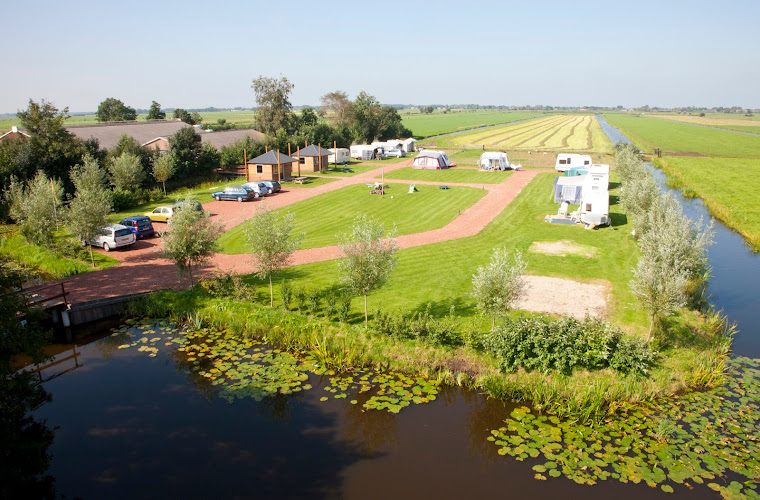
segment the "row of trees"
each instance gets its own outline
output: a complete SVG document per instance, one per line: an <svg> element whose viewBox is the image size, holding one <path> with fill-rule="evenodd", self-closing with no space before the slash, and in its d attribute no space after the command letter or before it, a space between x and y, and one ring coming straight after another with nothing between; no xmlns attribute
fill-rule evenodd
<svg viewBox="0 0 760 500"><path fill-rule="evenodd" d="M633 219L635 227L634 234L639 243L642 255L634 272L631 288L649 312L650 318L649 341L653 338L663 318L679 308L689 304L696 306L702 297L709 275L709 269L706 251L712 240L712 223L706 226L702 220L695 223L685 216L678 201L672 195L661 192L652 173L646 168L638 151L632 144L617 146L616 161L622 184L621 195L622 206Z"/></svg>
<svg viewBox="0 0 760 500"><path fill-rule="evenodd" d="M258 129L267 134L278 139L296 132L315 135L325 139L323 143L328 144L335 140L343 145L348 145L354 141L365 142L411 136L411 132L402 125L400 116L395 108L388 106L381 106L375 97L362 90L354 101L350 101L346 93L341 91L330 92L321 98L322 106L318 113L309 107L303 108L300 117L294 113L290 98L294 86L286 77L274 78L261 76L254 80L252 85L257 106L256 123ZM319 115L327 119L328 123L320 123ZM321 130L313 130L319 126Z"/></svg>

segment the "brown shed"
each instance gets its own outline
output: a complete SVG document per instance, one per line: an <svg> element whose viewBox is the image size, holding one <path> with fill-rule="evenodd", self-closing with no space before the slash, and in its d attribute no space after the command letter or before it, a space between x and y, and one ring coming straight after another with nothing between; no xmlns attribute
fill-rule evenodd
<svg viewBox="0 0 760 500"><path fill-rule="evenodd" d="M25 139L30 137L30 135L23 131L18 129L16 126L13 126L11 130L7 132L0 135L0 141L15 139Z"/></svg>
<svg viewBox="0 0 760 500"><path fill-rule="evenodd" d="M327 148L321 148L321 155L320 152L320 148L316 145L312 144L295 152L292 156L300 159L300 168L301 172L311 173L320 172L320 166L327 169L329 152Z"/></svg>
<svg viewBox="0 0 760 500"><path fill-rule="evenodd" d="M274 150L271 150L266 153L250 160L247 162L246 181L271 180L276 180L280 181L292 177L292 164L298 160ZM280 169L278 172L278 163Z"/></svg>

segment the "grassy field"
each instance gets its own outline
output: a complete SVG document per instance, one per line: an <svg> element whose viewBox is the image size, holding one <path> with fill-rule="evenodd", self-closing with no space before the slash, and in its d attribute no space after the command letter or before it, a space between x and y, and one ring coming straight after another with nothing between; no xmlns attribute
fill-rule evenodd
<svg viewBox="0 0 760 500"><path fill-rule="evenodd" d="M443 227L458 215L459 210L465 210L486 194L482 189L459 187L448 190L440 190L434 187L423 187L416 193L409 196L407 184L390 184L384 197L369 194L368 188L363 185L350 186L282 208L281 212L295 213L294 232L305 234L300 248L312 248L338 244L340 234L347 232L356 216L363 213L385 224L387 231L395 225L399 235L416 233ZM249 252L245 234L247 225L243 223L222 235L219 242L223 253L236 254Z"/></svg>
<svg viewBox="0 0 760 500"><path fill-rule="evenodd" d="M293 188L297 189L302 188L312 188L316 187L332 182L340 180L336 178L334 179L323 177L312 177L306 176L312 179L308 182L303 184L296 183L292 181L282 181L281 183L282 187L286 189Z"/></svg>
<svg viewBox="0 0 760 500"><path fill-rule="evenodd" d="M446 113L436 112L432 114L410 113L401 112L402 122L404 126L410 129L415 137L421 138L501 123L506 123L541 116L541 112L519 111L499 111L476 110L472 111L454 111Z"/></svg>
<svg viewBox="0 0 760 500"><path fill-rule="evenodd" d="M731 130L749 131L760 130L760 116L754 116L736 115L720 113L706 113L705 116L679 114L675 113L644 113L643 115L647 117L659 118L674 121L692 124L723 128Z"/></svg>
<svg viewBox="0 0 760 500"><path fill-rule="evenodd" d="M757 198L756 183L747 180L760 178L760 159L697 158L691 157L668 157L656 159L656 164L668 175L670 184L683 190L688 194L693 194L703 199L713 215L744 236L755 251L760 251L760 215Z"/></svg>
<svg viewBox="0 0 760 500"><path fill-rule="evenodd" d="M512 175L513 171L488 171L468 169L461 169L455 168L440 170L434 170L416 169L411 167L407 167L396 170L385 175L385 179L402 180L413 180L459 183L496 184L502 182Z"/></svg>
<svg viewBox="0 0 760 500"><path fill-rule="evenodd" d="M629 329L646 335L647 317L627 287L639 255L636 243L627 236L630 228L617 203L617 193L613 189L610 210L616 230L608 229L588 231L576 226L551 225L544 222L544 215L557 212L557 205L551 202L550 195L555 176L551 174L541 174L529 184L511 204L490 224L476 236L399 251L399 264L389 285L369 296L371 311L381 305L384 310L403 309L423 310L429 302L435 315L448 315L451 305L455 306L457 315L467 317L476 315L474 301L470 296L472 276L479 266L487 263L494 248L503 247L520 250L528 263L528 273L533 274L573 278L587 282L605 280L611 283L610 320ZM337 261L330 261L291 267L281 272L275 280L287 279L298 286L323 287L334 286L338 280ZM532 253L528 250L533 241L556 241L568 239L597 249L595 258L574 256L563 257ZM557 293L572 293L567 289ZM251 277L252 282L264 284ZM360 306L357 298L355 307ZM617 180L613 171L613 181Z"/></svg>
<svg viewBox="0 0 760 500"><path fill-rule="evenodd" d="M226 111L206 112L200 113L204 123L217 123L217 120L224 119L229 123L234 123L237 128L250 128L254 127L255 112L250 111ZM66 121L66 125L93 125L98 123L95 113L87 115L76 115L72 116ZM14 125L18 126L20 121L15 116L0 118L0 134L8 130ZM147 113L137 115L137 121L145 121L147 117ZM172 118L172 112L167 112L167 118Z"/></svg>
<svg viewBox="0 0 760 500"><path fill-rule="evenodd" d="M550 115L541 118L508 125L492 127L434 139L429 142L438 147L450 148L467 147L479 147L488 149L515 150L562 151L610 151L611 145L603 134L595 117L590 115Z"/></svg>
<svg viewBox="0 0 760 500"><path fill-rule="evenodd" d="M667 120L623 114L605 114L605 119L645 151L652 153L654 148L659 148L666 152L678 152L697 153L709 156L733 158L760 158L760 137L735 132L727 130L720 130Z"/></svg>
<svg viewBox="0 0 760 500"><path fill-rule="evenodd" d="M331 169L318 175L324 176L347 177L351 177L368 171L382 168L381 165L358 162L352 162L347 165L351 170L351 172L343 172L340 166L335 170Z"/></svg>

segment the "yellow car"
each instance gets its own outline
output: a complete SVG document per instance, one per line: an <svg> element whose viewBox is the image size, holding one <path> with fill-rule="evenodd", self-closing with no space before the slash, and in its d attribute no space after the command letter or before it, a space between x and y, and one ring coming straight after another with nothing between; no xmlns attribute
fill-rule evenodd
<svg viewBox="0 0 760 500"><path fill-rule="evenodd" d="M153 210L144 214L145 216L149 217L152 222L167 222L174 215L174 210L172 206L159 206Z"/></svg>

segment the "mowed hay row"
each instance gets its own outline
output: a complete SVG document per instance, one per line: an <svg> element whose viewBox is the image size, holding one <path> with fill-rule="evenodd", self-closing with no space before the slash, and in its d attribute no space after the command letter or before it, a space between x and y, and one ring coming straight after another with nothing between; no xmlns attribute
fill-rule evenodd
<svg viewBox="0 0 760 500"><path fill-rule="evenodd" d="M591 125L595 118L591 116L587 116L576 126L571 135L566 138L567 148L571 150L589 150L592 148L591 133Z"/></svg>
<svg viewBox="0 0 760 500"><path fill-rule="evenodd" d="M481 144L490 145L495 144L507 137L512 137L540 127L544 127L546 123L552 123L562 118L552 116L517 124L501 126L466 134L462 134L456 137L453 142L460 145L477 144Z"/></svg>
<svg viewBox="0 0 760 500"><path fill-rule="evenodd" d="M567 148L568 146L567 139L572 136L580 122L582 122L585 117L577 116L571 120L566 122L561 126L541 140L536 146L538 148L548 148L552 149L557 148Z"/></svg>
<svg viewBox="0 0 760 500"><path fill-rule="evenodd" d="M547 123L542 127L516 135L510 138L500 141L500 144L505 144L511 147L528 147L523 145L527 143L538 142L534 139L550 135L555 130L563 125L569 117L563 116L556 120L550 123Z"/></svg>

